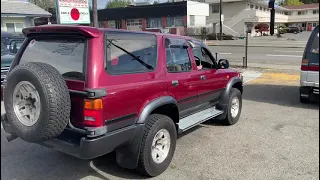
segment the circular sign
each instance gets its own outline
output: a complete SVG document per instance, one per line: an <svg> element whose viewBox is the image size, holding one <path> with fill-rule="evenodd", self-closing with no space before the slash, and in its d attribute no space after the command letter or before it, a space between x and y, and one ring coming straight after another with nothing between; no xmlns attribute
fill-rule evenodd
<svg viewBox="0 0 320 180"><path fill-rule="evenodd" d="M70 14L72 19L76 21L79 19L80 15L80 13L78 9L77 8L73 8L73 10L72 8Z"/></svg>

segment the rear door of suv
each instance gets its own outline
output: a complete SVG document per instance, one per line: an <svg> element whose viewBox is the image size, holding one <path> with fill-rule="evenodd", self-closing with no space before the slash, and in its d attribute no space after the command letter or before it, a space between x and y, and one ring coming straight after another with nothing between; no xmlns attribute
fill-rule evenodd
<svg viewBox="0 0 320 180"><path fill-rule="evenodd" d="M187 116L195 112L195 108L197 99L198 88L200 81L200 77L195 73L196 69L195 65L192 61L190 54L191 54L191 49L188 45L186 40L182 37L177 37L163 36L164 43L164 47L166 56L166 68L168 73L167 76L167 81L168 93L176 98L179 104L180 116L182 118Z"/></svg>

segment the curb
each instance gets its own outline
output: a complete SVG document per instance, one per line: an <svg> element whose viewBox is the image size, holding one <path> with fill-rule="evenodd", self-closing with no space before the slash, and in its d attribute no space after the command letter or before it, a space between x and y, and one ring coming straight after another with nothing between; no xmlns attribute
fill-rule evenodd
<svg viewBox="0 0 320 180"><path fill-rule="evenodd" d="M265 46L267 45L248 45L248 47L267 47L282 48L305 48L305 46L283 46L271 45ZM222 46L237 47L245 47L245 45L230 45L224 44L226 45L212 44L207 44L207 46Z"/></svg>

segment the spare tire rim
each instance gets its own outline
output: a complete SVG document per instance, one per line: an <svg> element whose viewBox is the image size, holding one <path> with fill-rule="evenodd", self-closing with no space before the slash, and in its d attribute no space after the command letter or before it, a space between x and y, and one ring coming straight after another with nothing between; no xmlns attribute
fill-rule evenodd
<svg viewBox="0 0 320 180"><path fill-rule="evenodd" d="M160 129L156 134L153 140L151 150L151 154L153 161L157 164L159 164L163 162L167 157L169 153L171 143L170 134L167 129Z"/></svg>
<svg viewBox="0 0 320 180"><path fill-rule="evenodd" d="M234 97L231 102L231 114L232 118L234 118L238 115L240 107L239 99L236 97Z"/></svg>
<svg viewBox="0 0 320 180"><path fill-rule="evenodd" d="M40 114L40 97L38 92L34 86L30 82L26 81L22 81L18 83L14 89L13 96L13 106L14 112L18 119L22 124L26 126L30 126L34 125L38 121Z"/></svg>

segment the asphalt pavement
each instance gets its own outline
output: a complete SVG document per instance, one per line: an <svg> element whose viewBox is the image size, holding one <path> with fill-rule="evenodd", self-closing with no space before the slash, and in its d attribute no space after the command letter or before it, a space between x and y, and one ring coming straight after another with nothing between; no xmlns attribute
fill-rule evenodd
<svg viewBox="0 0 320 180"><path fill-rule="evenodd" d="M205 123L191 130L179 137L174 158L169 168L162 175L152 179L175 180L195 179L193 180L205 180L209 179L220 180L224 179L233 180L299 180L303 179L310 180L319 179L319 103L300 104L298 91L299 77L298 72L282 72L264 71L246 83L243 96L243 110L239 121L236 125L227 127L214 123ZM8 143L5 139L5 132L1 128L1 180L41 180L45 179L56 180L66 179L71 180L144 179L133 171L122 169L116 165L114 153L92 160L80 160L46 148L39 145L27 143L19 139Z"/></svg>
<svg viewBox="0 0 320 180"><path fill-rule="evenodd" d="M305 48L286 48L264 47L248 47L248 66L251 67L267 68L276 69L281 69L294 70L298 71L300 68L302 57ZM231 65L243 66L243 58L245 55L245 47L239 47L217 46L209 46L210 51L211 51L215 57L215 53L218 53L218 59L224 59L222 58L228 59Z"/></svg>

